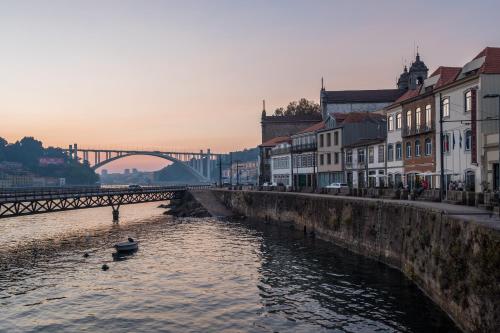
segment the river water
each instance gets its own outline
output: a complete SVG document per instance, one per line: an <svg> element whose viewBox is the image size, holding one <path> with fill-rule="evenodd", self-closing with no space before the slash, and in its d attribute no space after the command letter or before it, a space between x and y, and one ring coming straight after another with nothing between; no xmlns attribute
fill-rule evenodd
<svg viewBox="0 0 500 333"><path fill-rule="evenodd" d="M457 330L448 317L399 272L330 244L304 236L301 232L271 226L263 223L242 221L221 221L213 218L193 219L176 219L162 214L156 202L121 207L119 224L112 224L110 207L38 215L0 220L0 242L5 245L0 249L0 332L7 332L453 332ZM113 243L130 237L140 240L140 250L133 255L113 261ZM100 268L103 264L110 266L106 272Z"/></svg>

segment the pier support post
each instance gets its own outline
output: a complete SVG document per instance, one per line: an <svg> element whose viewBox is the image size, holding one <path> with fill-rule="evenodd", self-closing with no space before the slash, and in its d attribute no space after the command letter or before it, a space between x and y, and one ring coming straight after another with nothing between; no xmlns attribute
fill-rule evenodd
<svg viewBox="0 0 500 333"><path fill-rule="evenodd" d="M118 207L113 207L113 211L112 214L113 218L113 222L118 222L119 218L119 211Z"/></svg>

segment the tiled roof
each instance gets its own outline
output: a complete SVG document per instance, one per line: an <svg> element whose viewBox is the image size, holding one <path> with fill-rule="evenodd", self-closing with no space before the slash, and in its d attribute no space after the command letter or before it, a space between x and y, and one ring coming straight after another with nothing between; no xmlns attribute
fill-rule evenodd
<svg viewBox="0 0 500 333"><path fill-rule="evenodd" d="M500 74L500 47L487 47L481 51L473 60L480 58L484 56L485 60L483 64L480 69L480 73L485 74Z"/></svg>
<svg viewBox="0 0 500 333"><path fill-rule="evenodd" d="M318 131L319 130L325 127L325 122L323 121L321 121L303 130L298 132L297 134L301 134Z"/></svg>
<svg viewBox="0 0 500 333"><path fill-rule="evenodd" d="M437 82L434 86L434 90L441 87L454 81L458 75L460 73L461 69L460 67L449 67L441 66L430 76L440 75L440 76Z"/></svg>
<svg viewBox="0 0 500 333"><path fill-rule="evenodd" d="M342 123L345 119L347 117L348 113L344 112L333 112L335 113L331 113L331 115L335 120L337 124L338 124Z"/></svg>
<svg viewBox="0 0 500 333"><path fill-rule="evenodd" d="M333 91L325 91L326 101L327 104L340 103L392 103L402 95L404 91L397 89L380 89L378 90L355 90Z"/></svg>
<svg viewBox="0 0 500 333"><path fill-rule="evenodd" d="M280 143L282 143L287 141L291 138L288 136L279 136L281 137L276 137L269 140L259 145L259 147L273 147Z"/></svg>
<svg viewBox="0 0 500 333"><path fill-rule="evenodd" d="M347 113L347 115L343 122L343 124L350 123L354 123L366 121L374 121L372 122L381 121L385 121L385 116L383 115L371 112L349 112L351 113Z"/></svg>

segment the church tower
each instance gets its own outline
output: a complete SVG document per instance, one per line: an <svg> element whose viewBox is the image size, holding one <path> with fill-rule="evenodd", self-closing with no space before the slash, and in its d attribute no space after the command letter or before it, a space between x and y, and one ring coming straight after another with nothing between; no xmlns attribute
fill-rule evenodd
<svg viewBox="0 0 500 333"><path fill-rule="evenodd" d="M409 86L409 75L408 70L406 65L405 64L403 73L400 76L398 80L397 85L398 89L403 90L408 90Z"/></svg>
<svg viewBox="0 0 500 333"><path fill-rule="evenodd" d="M408 79L409 89L415 90L419 84L423 84L423 82L428 76L428 69L424 62L421 60L418 52L417 50L416 58L414 62L412 64L408 72L409 80Z"/></svg>

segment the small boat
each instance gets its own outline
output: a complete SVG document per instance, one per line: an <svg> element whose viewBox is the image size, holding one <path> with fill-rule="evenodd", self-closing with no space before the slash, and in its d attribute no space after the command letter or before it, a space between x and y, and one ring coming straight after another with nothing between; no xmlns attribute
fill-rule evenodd
<svg viewBox="0 0 500 333"><path fill-rule="evenodd" d="M129 238L127 242L123 242L115 244L115 248L117 251L118 252L130 252L137 251L138 249L138 242L134 241L132 238Z"/></svg>

